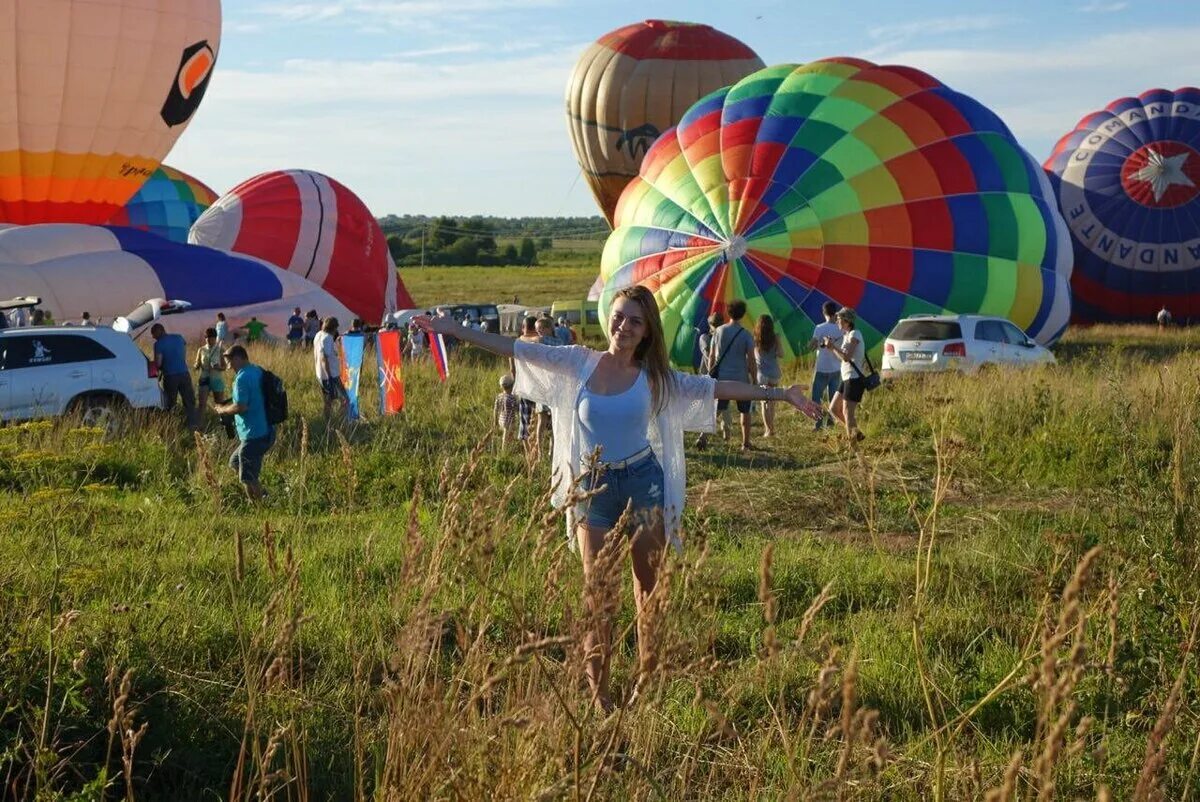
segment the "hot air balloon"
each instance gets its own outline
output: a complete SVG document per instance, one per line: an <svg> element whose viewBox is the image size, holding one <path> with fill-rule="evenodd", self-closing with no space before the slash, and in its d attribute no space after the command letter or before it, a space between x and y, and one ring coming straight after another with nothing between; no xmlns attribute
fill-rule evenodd
<svg viewBox="0 0 1200 802"><path fill-rule="evenodd" d="M643 157L660 133L677 124L684 112L695 102L712 91L732 84L765 65L743 42L705 25L649 20L612 31L590 45L577 61L567 87L566 112L576 157L597 201L610 225L621 190L636 176Z"/></svg>
<svg viewBox="0 0 1200 802"><path fill-rule="evenodd" d="M414 304L400 281L379 224L361 200L339 182L313 171L290 170L266 173L247 180L216 201L193 225L189 238L191 242L233 252L255 256L319 284L360 317L369 322L378 322L388 313Z"/></svg>
<svg viewBox="0 0 1200 802"><path fill-rule="evenodd" d="M162 164L132 198L108 221L109 225L132 227L151 232L175 242L186 243L191 226L217 198L216 193L200 181L181 171Z"/></svg>
<svg viewBox="0 0 1200 802"><path fill-rule="evenodd" d="M804 351L826 300L856 308L867 345L874 348L901 317L921 313L986 313L1008 317L1043 344L1054 342L1068 324L1070 257L1066 226L1053 203L1048 179L994 113L918 70L851 59L829 59L808 64L769 67L699 101L654 145L617 207L616 227L603 252L601 310L606 314L615 290L638 283L655 291L675 364L691 365L697 326L735 297L746 299L751 315L772 314L788 357Z"/></svg>
<svg viewBox="0 0 1200 802"><path fill-rule="evenodd" d="M1044 166L1051 174L1057 199L1072 234L1075 268L1072 275L1073 319L1078 322L1132 321L1151 322L1161 308L1167 308L1176 321L1200 320L1200 89L1191 87L1173 91L1153 89L1135 98L1116 99L1103 110L1085 116L1058 144Z"/></svg>
<svg viewBox="0 0 1200 802"><path fill-rule="evenodd" d="M255 315L280 337L286 333L286 321L295 306L318 309L322 315L351 316L346 308L316 284L260 260L203 247L176 243L138 229L67 224L45 224L0 228L0 297L41 296L43 306L58 320L74 319L87 310L94 319L110 320L152 297L190 301L193 311L170 317L170 328L189 337L202 335L205 328L213 324L215 312L223 310L234 327Z"/></svg>
<svg viewBox="0 0 1200 802"><path fill-rule="evenodd" d="M0 16L0 34L6 44L0 50L0 108L5 109L0 122L0 223L74 222L100 224L110 219L152 174L187 125L205 93L217 57L221 26L220 0L92 0L88 2L48 2L44 0L9 0Z"/></svg>

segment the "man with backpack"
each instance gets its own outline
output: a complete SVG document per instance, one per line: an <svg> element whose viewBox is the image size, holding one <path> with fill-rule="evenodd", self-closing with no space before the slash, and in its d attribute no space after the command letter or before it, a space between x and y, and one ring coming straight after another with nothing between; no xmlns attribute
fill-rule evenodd
<svg viewBox="0 0 1200 802"><path fill-rule="evenodd" d="M273 374L250 362L246 349L236 344L225 352L226 362L235 373L232 385L232 402L216 407L220 414L233 414L239 445L230 459L230 467L237 472L251 502L261 501L265 495L259 479L264 457L275 441L276 427L286 416L286 397L279 379Z"/></svg>

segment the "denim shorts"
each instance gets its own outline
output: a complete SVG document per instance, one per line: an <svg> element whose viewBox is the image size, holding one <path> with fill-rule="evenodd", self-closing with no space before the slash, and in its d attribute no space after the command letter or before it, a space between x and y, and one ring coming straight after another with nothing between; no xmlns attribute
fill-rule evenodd
<svg viewBox="0 0 1200 802"><path fill-rule="evenodd" d="M244 484L257 483L262 467L264 456L274 443L276 434L274 427L270 427L267 436L241 441L231 457L229 462L232 469L238 473L240 481Z"/></svg>
<svg viewBox="0 0 1200 802"><path fill-rule="evenodd" d="M585 473L579 483L579 491L589 491L595 487L605 486L601 492L575 505L575 516L578 523L609 530L614 527L631 500L634 510L646 512L663 507L664 477L663 470L657 458L652 452L638 461L619 469L602 467Z"/></svg>

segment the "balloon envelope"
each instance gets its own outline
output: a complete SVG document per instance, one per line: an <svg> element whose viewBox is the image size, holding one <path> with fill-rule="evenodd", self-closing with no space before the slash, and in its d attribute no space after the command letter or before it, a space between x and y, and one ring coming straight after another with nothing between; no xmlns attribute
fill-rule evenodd
<svg viewBox="0 0 1200 802"><path fill-rule="evenodd" d="M191 242L233 252L255 256L319 284L360 317L370 323L380 322L386 313L415 305L400 281L379 224L362 201L339 182L313 171L289 170L262 174L242 183L216 201L194 224L188 238Z"/></svg>
<svg viewBox="0 0 1200 802"><path fill-rule="evenodd" d="M655 291L674 363L691 365L697 327L735 297L747 300L751 321L763 314L773 315L788 357L806 350L824 301L857 308L860 329L870 347L876 346L902 316L926 313L984 313L1008 317L1043 344L1054 342L1068 323L1070 257L1066 227L1053 202L1045 172L1022 150L998 116L918 70L851 59L831 59L808 64L770 67L700 101L650 149L638 178L624 192L617 210L617 227L603 251L601 309L606 316L615 291L639 283Z"/></svg>
<svg viewBox="0 0 1200 802"><path fill-rule="evenodd" d="M220 0L95 0L68 2L44 0L8 0L0 10L0 76L0 171L0 223L61 222L106 223L152 174L186 126L205 93L218 54L221 24Z"/></svg>
<svg viewBox="0 0 1200 802"><path fill-rule="evenodd" d="M665 130L675 125L692 104L710 92L733 83L764 66L758 56L742 42L708 26L688 23L650 20L616 29L590 45L577 61L567 87L566 104L567 117L577 160L601 209L611 225L620 191L634 178L650 144Z"/></svg>
<svg viewBox="0 0 1200 802"><path fill-rule="evenodd" d="M59 321L76 319L85 311L107 323L150 298L190 301L193 310L164 321L171 330L197 337L214 322L216 312L224 311L231 324L238 325L254 314L270 325L269 331L283 337L293 307L316 308L321 315L347 316L348 310L318 286L263 261L198 246L179 244L137 229L66 224L44 224L0 229L0 298L22 295L41 296L43 306Z"/></svg>
<svg viewBox="0 0 1200 802"><path fill-rule="evenodd" d="M181 171L162 164L131 199L108 221L109 225L131 227L150 232L179 243L187 243L189 229L200 216L217 198L216 193L200 181Z"/></svg>
<svg viewBox="0 0 1200 802"><path fill-rule="evenodd" d="M1051 173L1057 198L1072 235L1075 264L1072 276L1073 320L1084 323L1111 321L1152 321L1159 309L1166 307L1177 321L1200 320L1200 89L1191 87L1173 91L1153 89L1135 98L1120 98L1100 111L1086 116L1059 142L1044 167Z"/></svg>

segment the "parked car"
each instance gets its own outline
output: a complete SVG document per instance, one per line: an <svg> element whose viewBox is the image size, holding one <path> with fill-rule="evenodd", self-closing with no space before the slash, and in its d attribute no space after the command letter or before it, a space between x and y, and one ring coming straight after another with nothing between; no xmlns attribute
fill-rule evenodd
<svg viewBox="0 0 1200 802"><path fill-rule="evenodd" d="M163 400L156 367L128 334L107 327L56 326L13 328L0 331L0 421L13 421L78 414L85 425L109 428L116 411L123 409L162 408Z"/></svg>
<svg viewBox="0 0 1200 802"><path fill-rule="evenodd" d="M908 317L899 321L885 340L880 374L885 379L907 374L953 370L968 373L974 372L986 365L1028 366L1055 362L1054 354L1032 340L1015 324L1003 318L977 315L922 315Z"/></svg>

